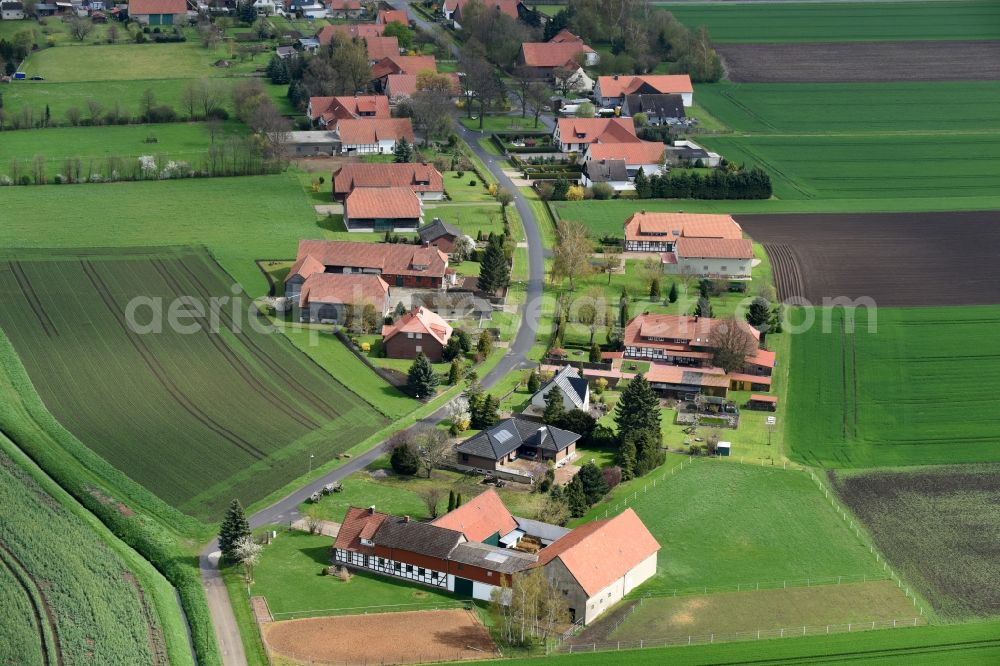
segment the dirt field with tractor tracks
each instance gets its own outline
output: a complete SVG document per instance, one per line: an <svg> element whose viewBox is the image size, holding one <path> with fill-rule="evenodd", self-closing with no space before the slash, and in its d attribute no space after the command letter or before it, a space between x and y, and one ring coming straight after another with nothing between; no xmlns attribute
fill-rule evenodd
<svg viewBox="0 0 1000 666"><path fill-rule="evenodd" d="M1000 265L995 261L996 249L1000 244L1000 211L940 213L738 215L737 220L754 240L763 244L772 262L779 297L783 300L800 296L814 305L821 305L825 299L871 297L878 306L980 305L999 303Z"/></svg>
<svg viewBox="0 0 1000 666"><path fill-rule="evenodd" d="M1000 79L1000 41L917 41L795 43L756 44L742 43L719 44L715 46L723 58L728 78L736 83L826 83L859 82L994 80Z"/></svg>

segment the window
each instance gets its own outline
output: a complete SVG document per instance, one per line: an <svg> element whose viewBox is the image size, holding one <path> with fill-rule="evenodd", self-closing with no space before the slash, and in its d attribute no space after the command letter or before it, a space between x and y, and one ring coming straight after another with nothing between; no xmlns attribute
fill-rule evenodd
<svg viewBox="0 0 1000 666"><path fill-rule="evenodd" d="M424 576L425 574L425 569L423 568L418 568L418 575L420 576Z"/></svg>
<svg viewBox="0 0 1000 666"><path fill-rule="evenodd" d="M437 571L432 571L431 576L431 578L436 580L438 578L439 574Z"/></svg>
<svg viewBox="0 0 1000 666"><path fill-rule="evenodd" d="M407 566L406 564L406 572L408 573L412 573L413 571L413 566L408 564Z"/></svg>
<svg viewBox="0 0 1000 666"><path fill-rule="evenodd" d="M407 333L407 338L409 339L413 339L414 337L414 333L410 332Z"/></svg>
<svg viewBox="0 0 1000 666"><path fill-rule="evenodd" d="M422 333L416 332L418 333L414 333L414 338L417 339L422 339ZM422 278L421 279L422 281Z"/></svg>
<svg viewBox="0 0 1000 666"><path fill-rule="evenodd" d="M420 345L416 345L415 348L415 352L417 353L421 353L422 351L422 346Z"/></svg>
<svg viewBox="0 0 1000 666"><path fill-rule="evenodd" d="M400 571L401 569L401 563L399 562L395 562L394 565L394 567L396 571Z"/></svg>
<svg viewBox="0 0 1000 666"><path fill-rule="evenodd" d="M721 265L721 270L725 271L726 270L729 268L725 265L723 265L722 267Z"/></svg>
<svg viewBox="0 0 1000 666"><path fill-rule="evenodd" d="M488 577L492 577L492 573L494 572L488 571L487 570L487 575Z"/></svg>
<svg viewBox="0 0 1000 666"><path fill-rule="evenodd" d="M464 565L462 564L458 564L457 566L458 570L464 570Z"/></svg>

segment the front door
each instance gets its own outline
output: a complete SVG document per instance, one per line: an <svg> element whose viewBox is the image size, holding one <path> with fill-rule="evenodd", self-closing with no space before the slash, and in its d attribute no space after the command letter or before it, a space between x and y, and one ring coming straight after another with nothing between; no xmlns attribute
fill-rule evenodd
<svg viewBox="0 0 1000 666"><path fill-rule="evenodd" d="M471 598L473 594L473 582L467 579L456 577L455 580L455 594L460 597L467 598Z"/></svg>

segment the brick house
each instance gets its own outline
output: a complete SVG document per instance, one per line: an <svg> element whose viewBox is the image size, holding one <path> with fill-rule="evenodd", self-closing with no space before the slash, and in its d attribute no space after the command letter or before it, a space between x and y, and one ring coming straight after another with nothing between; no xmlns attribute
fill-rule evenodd
<svg viewBox="0 0 1000 666"><path fill-rule="evenodd" d="M554 143L559 146L560 152L585 152L590 145L596 143L637 143L641 142L636 133L634 122L631 118L563 118L558 120L553 132Z"/></svg>
<svg viewBox="0 0 1000 666"><path fill-rule="evenodd" d="M315 34L315 38L318 42L319 46L324 46L330 43L334 34L340 34L350 39L356 38L365 39L372 37L382 36L386 25L367 23L357 23L355 24L343 24L325 25Z"/></svg>
<svg viewBox="0 0 1000 666"><path fill-rule="evenodd" d="M625 250L635 252L655 252L660 254L665 273L694 275L718 279L739 280L750 280L753 258L752 241L744 239L741 226L729 215L669 213L654 213L639 210L624 222Z"/></svg>
<svg viewBox="0 0 1000 666"><path fill-rule="evenodd" d="M466 466L484 470L495 470L519 458L543 460L552 460L558 463L570 457L576 451L576 443L580 438L579 434L515 417L506 419L465 440L456 447L459 463Z"/></svg>
<svg viewBox="0 0 1000 666"><path fill-rule="evenodd" d="M452 327L436 313L421 306L405 314L392 324L384 326L382 330L384 353L389 358L415 359L421 352L432 362L441 362L443 350L452 334Z"/></svg>
<svg viewBox="0 0 1000 666"><path fill-rule="evenodd" d="M297 258L285 280L286 297L298 299L304 281L310 276L317 273L371 274L380 276L390 287L433 289L446 289L453 275L449 270L447 255L435 248L417 246L409 244L371 243L348 241L302 240L299 244Z"/></svg>
<svg viewBox="0 0 1000 666"><path fill-rule="evenodd" d="M599 76L595 85L594 94L599 103L605 107L620 106L624 103L627 95L648 94L672 94L681 95L683 107L690 107L693 103L693 88L690 76L686 74L672 75L661 75L647 74L645 75L617 75Z"/></svg>
<svg viewBox="0 0 1000 666"><path fill-rule="evenodd" d="M352 96L326 96L310 97L307 109L307 115L312 122L321 127L335 128L340 120L370 118L389 119L391 115L388 97L380 95L354 95Z"/></svg>
<svg viewBox="0 0 1000 666"><path fill-rule="evenodd" d="M411 120L407 118L357 118L340 120L336 124L335 134L340 141L342 153L359 155L368 154L392 154L396 148L397 142L403 139L412 144L414 137Z"/></svg>

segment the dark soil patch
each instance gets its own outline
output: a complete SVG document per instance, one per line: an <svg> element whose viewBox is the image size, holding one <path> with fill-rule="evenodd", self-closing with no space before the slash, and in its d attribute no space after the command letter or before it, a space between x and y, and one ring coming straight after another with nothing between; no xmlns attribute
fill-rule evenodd
<svg viewBox="0 0 1000 666"><path fill-rule="evenodd" d="M845 475L830 473L831 479L842 499L866 525L878 545L888 559L923 595L943 617L954 620L1000 615L1000 539L1000 465L927 468L911 472L878 472Z"/></svg>
<svg viewBox="0 0 1000 666"><path fill-rule="evenodd" d="M779 297L783 300L798 297L818 306L826 299L871 297L878 306L978 305L1000 303L1000 262L995 261L1000 243L1000 211L938 213L741 215L736 218L754 240L763 244L773 264Z"/></svg>
<svg viewBox="0 0 1000 666"><path fill-rule="evenodd" d="M805 83L921 81L1000 80L1000 41L893 41L889 42L738 44L717 44L716 48L724 59L729 80L742 83Z"/></svg>

